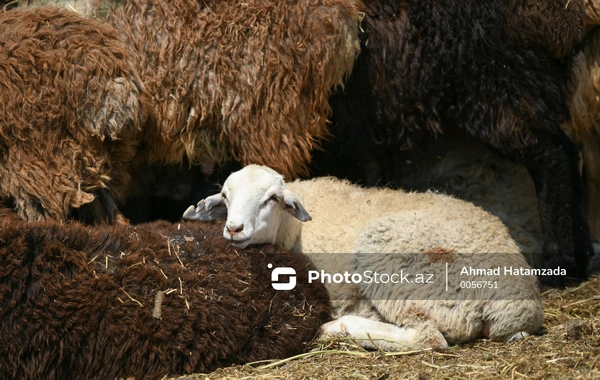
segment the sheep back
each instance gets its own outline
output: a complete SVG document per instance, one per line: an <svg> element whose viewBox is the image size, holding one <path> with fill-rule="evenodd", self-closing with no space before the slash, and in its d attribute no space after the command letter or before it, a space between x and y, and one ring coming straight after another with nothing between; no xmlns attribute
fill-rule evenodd
<svg viewBox="0 0 600 380"><path fill-rule="evenodd" d="M328 96L333 87L342 84L345 75L350 71L359 48L356 36L359 16L353 1L341 0L278 1L272 0L230 1L208 1L176 0L168 3L152 0L129 0L114 5L106 18L121 32L151 95L156 119L145 131L144 138L150 161L180 163L185 156L192 163L221 163L233 157L244 164L257 163L269 165L292 179L307 172L307 165L311 158L311 151L327 133L326 121L330 111Z"/></svg>
<svg viewBox="0 0 600 380"><path fill-rule="evenodd" d="M98 190L107 189L116 199L121 199L129 180L127 165L134 155L138 129L144 117L141 102L142 85L131 65L128 54L113 28L97 21L86 19L71 11L48 6L39 8L15 10L0 13L0 104L2 104L0 134L0 189L2 197L12 197L20 215L25 219L38 220L51 218L65 221L69 216L72 208L78 208L93 201Z"/></svg>
<svg viewBox="0 0 600 380"><path fill-rule="evenodd" d="M309 180L287 183L286 187L301 197L314 220L303 224L301 238L302 252L356 252L360 247L359 239L361 235L374 220L403 213L406 217L407 223L411 223L411 214L424 213L428 215L432 229L441 228L448 249L454 249L465 252L504 252L519 253L519 249L509 234L505 225L495 216L472 204L444 194L408 192L383 188L364 188L333 177L323 177ZM429 240L434 235L420 232L414 228L400 251L407 252L421 252L435 247L435 243ZM458 224L464 227L460 232L454 227Z"/></svg>
<svg viewBox="0 0 600 380"><path fill-rule="evenodd" d="M452 139L436 145L435 152L408 151L404 152L403 167L395 185L405 189L422 192L429 190L438 193L449 194L462 200L472 203L497 216L503 223L531 266L540 267L542 263L541 250L542 234L534 184L526 168L500 156L476 140L465 137ZM431 157L435 153L435 160Z"/></svg>
<svg viewBox="0 0 600 380"><path fill-rule="evenodd" d="M553 58L561 59L570 55L580 42L583 36L586 19L586 9L591 8L582 0L549 0L542 2L534 0L511 0L507 8L507 28L510 38L543 54L550 54Z"/></svg>
<svg viewBox="0 0 600 380"><path fill-rule="evenodd" d="M340 154L375 154L383 147L422 146L425 140L457 127L500 149L517 149L536 140L536 132L559 133L559 122L569 119L569 114L564 89L569 79L569 65L561 57L582 38L582 24L585 16L581 1L560 0L543 2L527 0L476 2L478 1L446 0L438 2L372 0L361 2L359 8L365 15L362 24L361 50L343 93L336 94L331 100L335 123L332 132L338 139L336 145L353 147Z"/></svg>
<svg viewBox="0 0 600 380"><path fill-rule="evenodd" d="M78 224L61 225L51 222L18 222L3 209L0 231L0 354L0 377L30 379L95 378L161 378L166 375L211 371L217 367L259 360L284 357L300 353L317 333L321 324L329 319L330 309L327 293L321 285L308 285L304 274L309 263L305 256L279 253L270 245L247 250L235 250L221 236L221 226L197 223L170 224L163 222L127 227L91 227ZM271 288L269 262L275 266L295 267L299 276L295 290L278 292Z"/></svg>

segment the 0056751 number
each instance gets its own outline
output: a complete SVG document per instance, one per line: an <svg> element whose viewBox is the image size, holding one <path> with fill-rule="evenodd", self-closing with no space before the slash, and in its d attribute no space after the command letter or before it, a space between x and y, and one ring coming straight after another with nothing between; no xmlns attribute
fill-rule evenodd
<svg viewBox="0 0 600 380"><path fill-rule="evenodd" d="M498 287L498 282L496 281L479 281L473 280L471 281L460 281L459 285L461 289L481 289L486 288L497 289Z"/></svg>

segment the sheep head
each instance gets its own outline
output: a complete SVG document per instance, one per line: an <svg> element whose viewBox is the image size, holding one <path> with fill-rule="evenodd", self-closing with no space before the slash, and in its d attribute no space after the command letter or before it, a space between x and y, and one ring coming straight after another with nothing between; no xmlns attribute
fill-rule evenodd
<svg viewBox="0 0 600 380"><path fill-rule="evenodd" d="M183 218L189 220L211 221L228 216L222 235L235 247L244 248L251 244L276 244L285 249L291 249L301 233L298 220L303 222L311 219L300 197L286 189L283 176L267 166L249 165L238 171L231 174L225 182L220 193L208 197L198 203L196 207L191 206L183 213Z"/></svg>

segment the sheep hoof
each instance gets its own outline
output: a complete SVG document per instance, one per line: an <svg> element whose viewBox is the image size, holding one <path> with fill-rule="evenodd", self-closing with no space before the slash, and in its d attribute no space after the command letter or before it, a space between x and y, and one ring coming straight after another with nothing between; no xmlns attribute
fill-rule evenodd
<svg viewBox="0 0 600 380"><path fill-rule="evenodd" d="M323 324L321 328L322 334L326 336L340 335L348 333L347 332L347 327L343 322L341 318L336 320Z"/></svg>
<svg viewBox="0 0 600 380"><path fill-rule="evenodd" d="M183 219L193 220L195 217L196 211L195 213L196 207L192 205L190 205L185 211L183 214Z"/></svg>
<svg viewBox="0 0 600 380"><path fill-rule="evenodd" d="M514 334L506 339L506 342L510 342L517 341L521 340L529 336L530 336L530 334L524 331L521 331Z"/></svg>

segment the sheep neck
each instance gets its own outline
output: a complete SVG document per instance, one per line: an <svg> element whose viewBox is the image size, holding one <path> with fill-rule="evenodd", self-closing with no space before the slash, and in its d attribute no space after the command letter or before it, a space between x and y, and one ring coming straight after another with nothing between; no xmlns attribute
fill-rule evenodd
<svg viewBox="0 0 600 380"><path fill-rule="evenodd" d="M287 250L294 252L300 252L301 248L300 244L301 240L300 238L302 226L300 221L285 211L282 215L281 221L277 234L276 245L281 248Z"/></svg>

